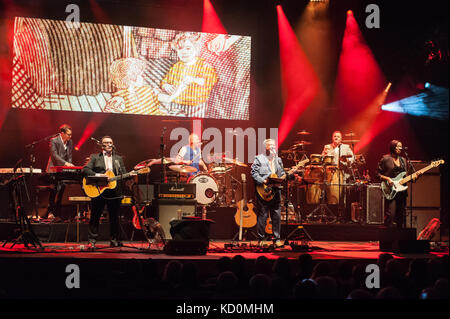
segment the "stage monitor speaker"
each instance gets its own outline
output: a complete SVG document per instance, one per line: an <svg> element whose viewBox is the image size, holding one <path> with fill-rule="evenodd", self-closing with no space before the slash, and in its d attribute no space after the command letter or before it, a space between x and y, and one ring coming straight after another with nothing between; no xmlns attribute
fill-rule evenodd
<svg viewBox="0 0 450 319"><path fill-rule="evenodd" d="M406 226L409 228L416 228L416 239L419 234L428 224L433 218L441 219L441 211L439 208L433 209L425 209L413 208L412 213L412 220L411 217L411 210L407 209L406 214ZM433 241L440 241L440 230L437 230L434 235L430 240Z"/></svg>
<svg viewBox="0 0 450 319"><path fill-rule="evenodd" d="M203 241L195 240L168 240L164 247L164 253L168 255L181 255L185 256L190 255L206 255L209 243Z"/></svg>
<svg viewBox="0 0 450 319"><path fill-rule="evenodd" d="M382 193L380 184L372 184L367 186L366 191L366 203L365 201L366 207L365 206L366 213L366 220L367 224L384 224L384 198Z"/></svg>
<svg viewBox="0 0 450 319"><path fill-rule="evenodd" d="M158 199L153 201L153 204L156 211L155 217L159 222L164 232L167 239L172 239L170 232L170 222L173 220L178 220L180 216L179 217L179 212L181 213L181 217L191 217L195 216L196 210L196 200L170 200Z"/></svg>
<svg viewBox="0 0 450 319"><path fill-rule="evenodd" d="M429 253L430 249L430 242L427 240L390 240L386 241L379 241L379 247L380 251L388 252L401 253Z"/></svg>
<svg viewBox="0 0 450 319"><path fill-rule="evenodd" d="M206 254L209 244L209 238L210 226L214 222L210 220L192 219L187 219L185 220L174 220L170 222L171 227L170 232L172 239L167 242L164 248L164 252L169 255L202 255Z"/></svg>

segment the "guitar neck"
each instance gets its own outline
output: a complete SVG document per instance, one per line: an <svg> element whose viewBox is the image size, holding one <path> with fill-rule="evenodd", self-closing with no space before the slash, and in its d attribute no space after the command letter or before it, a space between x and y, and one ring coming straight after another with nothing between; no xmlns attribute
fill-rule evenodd
<svg viewBox="0 0 450 319"><path fill-rule="evenodd" d="M429 165L402 179L399 183L402 185L409 182L410 181L414 178L417 177L418 174L422 174L424 173L433 167L433 165L431 164Z"/></svg>
<svg viewBox="0 0 450 319"><path fill-rule="evenodd" d="M134 171L120 175L112 177L108 179L109 182L114 181L116 181L127 178L133 174L135 172Z"/></svg>

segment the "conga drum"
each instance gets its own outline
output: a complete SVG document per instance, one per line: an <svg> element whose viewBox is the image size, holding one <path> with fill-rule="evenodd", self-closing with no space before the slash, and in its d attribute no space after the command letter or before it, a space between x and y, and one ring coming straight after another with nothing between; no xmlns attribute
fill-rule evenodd
<svg viewBox="0 0 450 319"><path fill-rule="evenodd" d="M313 165L321 165L322 163L322 156L319 154L311 154L310 157L310 164Z"/></svg>
<svg viewBox="0 0 450 319"><path fill-rule="evenodd" d="M323 158L323 164L326 165L334 165L333 160L334 162L334 156L332 155L325 155Z"/></svg>
<svg viewBox="0 0 450 319"><path fill-rule="evenodd" d="M324 175L323 167L318 165L310 165L306 166L303 179L308 183L306 194L306 200L307 204L320 204L321 187L320 183L324 182L323 181L323 173Z"/></svg>
<svg viewBox="0 0 450 319"><path fill-rule="evenodd" d="M339 204L339 194L341 194L341 201L342 199L342 195L344 192L344 175L342 171L338 169L338 167L334 165L330 165L326 167L326 176L327 184L326 188L327 202L329 204ZM339 190L339 183L341 184L340 189L340 193Z"/></svg>

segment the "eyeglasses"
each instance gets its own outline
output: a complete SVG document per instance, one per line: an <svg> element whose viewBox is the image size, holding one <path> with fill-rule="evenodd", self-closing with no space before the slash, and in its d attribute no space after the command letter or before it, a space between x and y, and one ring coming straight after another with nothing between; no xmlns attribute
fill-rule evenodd
<svg viewBox="0 0 450 319"><path fill-rule="evenodd" d="M102 142L103 145L111 145L114 143L112 142Z"/></svg>

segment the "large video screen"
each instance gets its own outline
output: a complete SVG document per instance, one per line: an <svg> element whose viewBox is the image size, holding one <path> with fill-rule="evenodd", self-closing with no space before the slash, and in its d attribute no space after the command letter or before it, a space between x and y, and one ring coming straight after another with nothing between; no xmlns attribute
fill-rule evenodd
<svg viewBox="0 0 450 319"><path fill-rule="evenodd" d="M53 110L114 113L244 120L249 120L251 42L251 38L246 36L217 34L89 23L79 23L78 27L64 21L16 17L14 28L13 73L12 88L12 107L24 109Z"/></svg>

